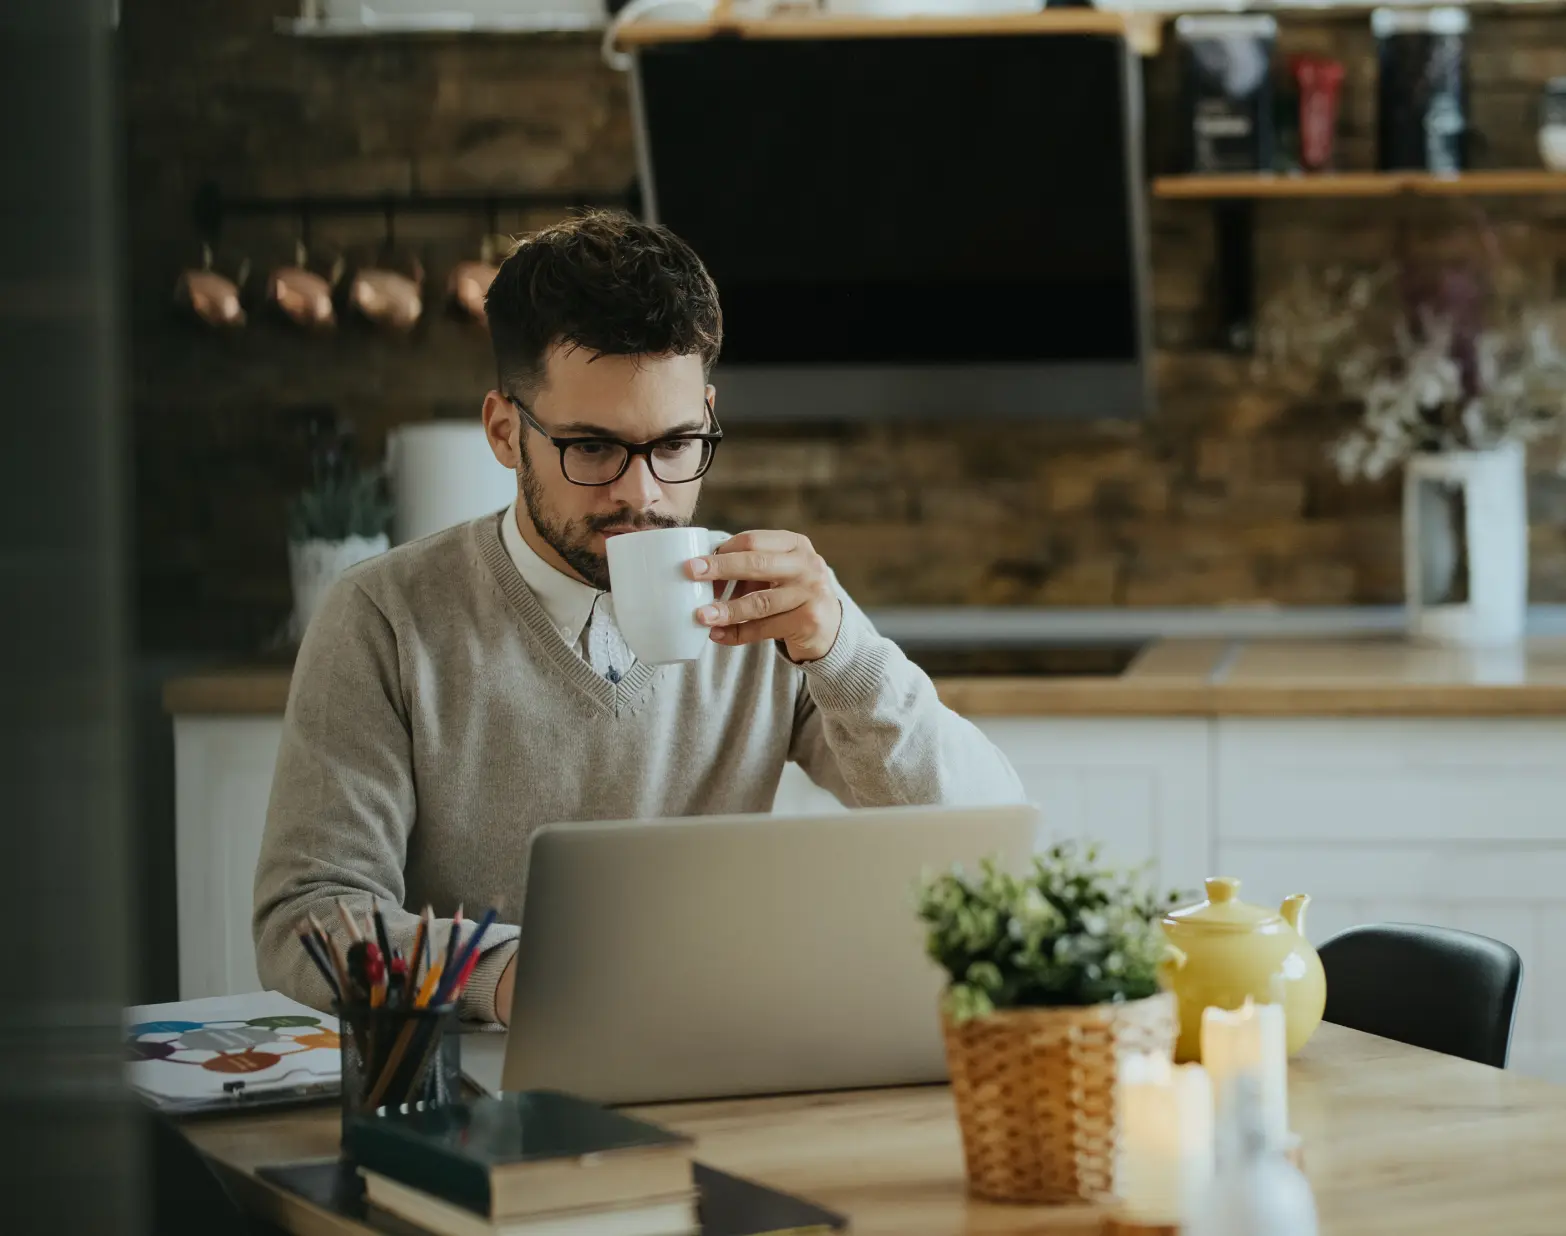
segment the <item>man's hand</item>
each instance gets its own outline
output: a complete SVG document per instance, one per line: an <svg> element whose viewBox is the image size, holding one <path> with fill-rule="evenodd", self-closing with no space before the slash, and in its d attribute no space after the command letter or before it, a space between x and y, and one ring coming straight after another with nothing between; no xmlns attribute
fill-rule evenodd
<svg viewBox="0 0 1566 1236"><path fill-rule="evenodd" d="M711 639L727 646L770 640L782 641L786 654L796 662L815 661L828 654L835 643L842 619L841 602L833 589L827 565L805 536L786 531L765 530L744 532L719 545L712 555L691 560L686 567L693 579L739 582L728 602L717 601L698 610L698 621L712 628Z"/></svg>

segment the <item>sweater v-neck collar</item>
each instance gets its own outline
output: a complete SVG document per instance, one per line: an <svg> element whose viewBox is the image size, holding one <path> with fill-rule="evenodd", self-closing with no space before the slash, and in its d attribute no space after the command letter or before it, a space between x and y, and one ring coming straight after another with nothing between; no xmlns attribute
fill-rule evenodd
<svg viewBox="0 0 1566 1236"><path fill-rule="evenodd" d="M514 609L547 657L597 705L618 716L641 696L654 677L655 668L636 659L618 681L613 683L599 674L561 638L557 627L517 568L501 538L498 521L506 516L503 511L499 516L480 519L473 526L479 553Z"/></svg>

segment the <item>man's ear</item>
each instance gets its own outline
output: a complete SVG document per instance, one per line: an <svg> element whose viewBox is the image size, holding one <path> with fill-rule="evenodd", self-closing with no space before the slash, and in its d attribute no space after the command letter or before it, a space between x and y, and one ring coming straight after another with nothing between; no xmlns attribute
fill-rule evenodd
<svg viewBox="0 0 1566 1236"><path fill-rule="evenodd" d="M492 390L486 395L482 409L482 419L487 439L496 460L512 472L516 471L521 462L521 421L515 408L507 398L498 391Z"/></svg>

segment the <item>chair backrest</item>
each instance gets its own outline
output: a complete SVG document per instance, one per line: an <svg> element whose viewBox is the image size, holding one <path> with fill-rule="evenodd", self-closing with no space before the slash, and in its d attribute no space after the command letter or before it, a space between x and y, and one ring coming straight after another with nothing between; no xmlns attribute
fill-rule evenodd
<svg viewBox="0 0 1566 1236"><path fill-rule="evenodd" d="M1520 955L1505 943L1462 930L1414 924L1386 923L1352 928L1323 943L1319 949L1328 982L1325 1021L1503 1069L1507 1061L1522 969Z"/></svg>

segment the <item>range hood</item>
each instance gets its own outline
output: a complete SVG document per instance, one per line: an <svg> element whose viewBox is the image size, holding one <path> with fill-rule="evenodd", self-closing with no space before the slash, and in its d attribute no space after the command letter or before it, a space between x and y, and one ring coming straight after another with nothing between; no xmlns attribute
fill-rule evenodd
<svg viewBox="0 0 1566 1236"><path fill-rule="evenodd" d="M594 31L606 28L608 17L604 0L371 0L303 0L299 17L278 20L282 32L303 36L340 37L453 32L516 33L577 30Z"/></svg>

